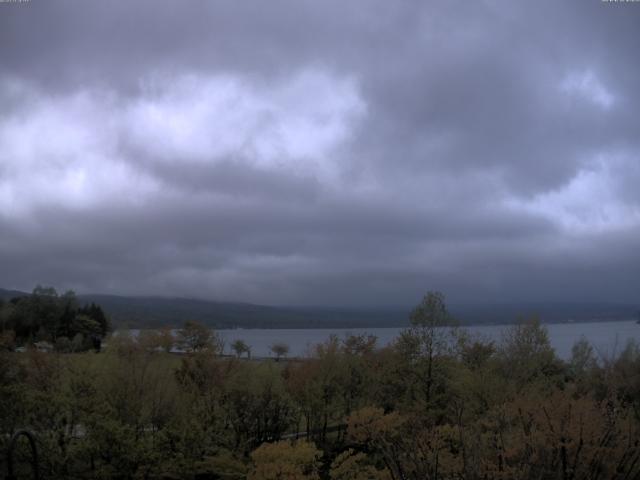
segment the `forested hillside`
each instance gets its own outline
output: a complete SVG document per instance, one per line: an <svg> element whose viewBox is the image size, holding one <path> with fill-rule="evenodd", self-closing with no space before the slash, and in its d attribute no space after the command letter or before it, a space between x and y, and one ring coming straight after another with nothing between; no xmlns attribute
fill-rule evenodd
<svg viewBox="0 0 640 480"><path fill-rule="evenodd" d="M245 303L219 302L205 300L173 297L133 297L110 295L86 294L77 296L79 303L100 305L111 320L114 327L145 328L178 327L186 320L194 320L216 328L346 328L369 327L403 327L408 325L409 307L363 307L357 308L268 306ZM520 317L535 316L543 322L596 321L625 320L636 317L640 309L639 305L607 303L551 303L514 302L510 303L479 303L453 304L450 309L454 317L464 324L506 324L515 322ZM30 295L24 292L0 290L0 300Z"/></svg>

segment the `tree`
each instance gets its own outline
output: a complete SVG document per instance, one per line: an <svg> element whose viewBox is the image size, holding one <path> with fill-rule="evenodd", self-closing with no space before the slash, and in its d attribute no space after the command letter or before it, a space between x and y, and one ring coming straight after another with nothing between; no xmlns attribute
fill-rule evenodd
<svg viewBox="0 0 640 480"><path fill-rule="evenodd" d="M583 335L580 340L576 341L572 347L572 355L569 363L570 371L576 379L581 379L587 372L592 371L597 367L597 360L595 356L593 348Z"/></svg>
<svg viewBox="0 0 640 480"><path fill-rule="evenodd" d="M99 350L101 341L110 329L109 320L101 308L93 303L89 306L78 308L77 299L74 292L70 290L59 296L53 287L36 286L32 295L13 298L5 308L0 309L0 323L3 329L10 329L15 331L17 344L31 343L35 340L45 341L56 344L58 337L74 338L77 334L81 334L84 339L84 350L93 347ZM66 344L63 339L61 345Z"/></svg>
<svg viewBox="0 0 640 480"><path fill-rule="evenodd" d="M13 351L15 347L15 333L11 330L7 330L5 331L0 331L0 351Z"/></svg>
<svg viewBox="0 0 640 480"><path fill-rule="evenodd" d="M402 332L396 343L396 348L416 366L421 370L419 376L424 386L424 392L427 403L431 401L435 365L437 357L449 351L453 343L453 332L450 327L456 326L456 321L449 313L445 303L445 297L441 292L430 291L423 298L420 304L410 313L411 327Z"/></svg>
<svg viewBox="0 0 640 480"><path fill-rule="evenodd" d="M99 323L91 317L87 315L83 314L79 314L75 316L72 325L72 331L80 333L86 336L101 336L101 327Z"/></svg>
<svg viewBox="0 0 640 480"><path fill-rule="evenodd" d="M435 328L456 325L455 321L448 311L445 302L445 297L443 293L436 291L429 291L423 298L420 304L411 312L410 317L411 324L415 327L425 328L430 330Z"/></svg>
<svg viewBox="0 0 640 480"><path fill-rule="evenodd" d="M11 315L11 310L14 306L10 303L5 303L4 300L0 299L0 332L4 332L7 327L7 322Z"/></svg>
<svg viewBox="0 0 640 480"><path fill-rule="evenodd" d="M58 294L55 288L53 287L45 287L41 285L37 285L33 290L32 294L35 296L53 297L57 298Z"/></svg>
<svg viewBox="0 0 640 480"><path fill-rule="evenodd" d="M496 349L494 343L491 341L485 342L478 340L472 340L474 341L462 342L459 346L460 357L464 365L471 370L474 371L482 369L495 353Z"/></svg>
<svg viewBox="0 0 640 480"><path fill-rule="evenodd" d="M349 449L337 456L331 464L330 477L333 480L383 480L391 478L387 471L383 470L378 470L370 464L370 460L367 455L361 452L356 452L352 449Z"/></svg>
<svg viewBox="0 0 640 480"><path fill-rule="evenodd" d="M286 357L287 354L288 356L289 351L289 347L286 343L282 342L277 342L270 346L272 353L276 355L276 361L279 361L281 357Z"/></svg>
<svg viewBox="0 0 640 480"><path fill-rule="evenodd" d="M273 443L264 443L250 455L254 463L254 468L248 475L248 480L320 480L318 471L320 466L319 460L322 453L312 442L297 442L282 441Z"/></svg>
<svg viewBox="0 0 640 480"><path fill-rule="evenodd" d="M92 302L90 305L86 305L78 310L78 313L84 314L94 319L100 326L100 333L102 337L106 336L111 329L111 325L109 319L105 314L101 307Z"/></svg>
<svg viewBox="0 0 640 480"><path fill-rule="evenodd" d="M157 330L149 329L140 330L136 338L135 339L138 346L144 351L149 353L156 352L161 349L159 332Z"/></svg>
<svg viewBox="0 0 640 480"><path fill-rule="evenodd" d="M237 357L239 358L245 353L247 353L248 357L250 358L251 349L243 340L239 339L236 339L231 345L232 350L235 352Z"/></svg>
<svg viewBox="0 0 640 480"><path fill-rule="evenodd" d="M73 338L71 341L71 347L70 345L71 352L76 352L80 351L84 349L85 343L84 335L81 333L77 333Z"/></svg>
<svg viewBox="0 0 640 480"><path fill-rule="evenodd" d="M506 376L516 381L517 386L523 386L531 382L535 377L549 376L558 372L559 368L556 360L555 353L550 344L547 328L540 323L538 318L534 317L510 327L504 332L499 354L503 367Z"/></svg>
<svg viewBox="0 0 640 480"><path fill-rule="evenodd" d="M178 342L181 348L188 352L195 352L205 350L210 350L217 353L221 352L222 347L221 339L209 328L195 321L186 321L182 329L178 333Z"/></svg>
<svg viewBox="0 0 640 480"><path fill-rule="evenodd" d="M160 346L165 353L170 353L175 343L175 339L172 331L169 327L165 327L158 330L159 342Z"/></svg>
<svg viewBox="0 0 640 480"><path fill-rule="evenodd" d="M345 353L353 355L364 355L372 353L376 347L377 337L373 335L361 334L359 335L347 335L342 341L342 348Z"/></svg>

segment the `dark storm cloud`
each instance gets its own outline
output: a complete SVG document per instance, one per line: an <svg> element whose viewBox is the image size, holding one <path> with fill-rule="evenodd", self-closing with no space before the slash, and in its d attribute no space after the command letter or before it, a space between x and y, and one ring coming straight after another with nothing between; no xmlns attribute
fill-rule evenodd
<svg viewBox="0 0 640 480"><path fill-rule="evenodd" d="M257 4L230 2L97 2L33 0L25 4L0 4L0 286L24 288L43 282L85 291L175 294L271 303L394 304L414 302L425 289L443 289L454 299L597 299L634 301L640 261L635 242L640 229L640 122L640 64L635 60L640 43L640 10L633 3L579 2L365 2L272 2Z"/></svg>

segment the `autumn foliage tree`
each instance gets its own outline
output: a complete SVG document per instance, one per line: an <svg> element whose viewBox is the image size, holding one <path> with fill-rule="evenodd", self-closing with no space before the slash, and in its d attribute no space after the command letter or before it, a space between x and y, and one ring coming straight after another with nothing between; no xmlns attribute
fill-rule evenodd
<svg viewBox="0 0 640 480"><path fill-rule="evenodd" d="M222 340L213 330L200 323L193 321L186 321L183 326L178 332L178 345L184 350L188 352L195 352L207 350L217 353L221 353L223 349Z"/></svg>
<svg viewBox="0 0 640 480"><path fill-rule="evenodd" d="M316 448L313 443L301 441L297 442L282 441L274 443L265 443L251 454L254 467L247 477L248 480L319 480L320 459L322 452Z"/></svg>

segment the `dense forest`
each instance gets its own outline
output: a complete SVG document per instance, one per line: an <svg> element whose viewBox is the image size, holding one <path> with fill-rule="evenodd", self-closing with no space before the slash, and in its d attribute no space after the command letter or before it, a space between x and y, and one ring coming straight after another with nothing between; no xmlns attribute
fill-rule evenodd
<svg viewBox="0 0 640 480"><path fill-rule="evenodd" d="M550 346L546 328L534 319L509 327L500 343L474 337L454 323L440 294L431 291L410 315L410 325L390 347L378 348L375 336L332 337L316 346L309 358L268 360L249 360L239 344L236 357L221 357L221 344L215 333L191 321L174 338L169 330L149 331L136 337L121 334L109 337L106 349L81 353L5 352L0 354L0 445L5 452L11 434L26 427L36 434L41 478L156 479L392 479L564 479L640 479L640 346L631 342L616 357L598 357L586 341L577 342L568 361L559 360ZM29 479L29 454L22 441L16 453L16 468ZM177 341L187 353L168 353ZM28 334L38 333L35 324Z"/></svg>
<svg viewBox="0 0 640 480"><path fill-rule="evenodd" d="M38 286L34 289L32 294L16 296L7 301L0 299L0 349L12 350L19 346L37 343L41 349L55 349L62 352L83 351L91 348L99 350L102 341L111 328L109 320L100 306L93 303L80 306L74 291L68 291L60 296L54 288Z"/></svg>

